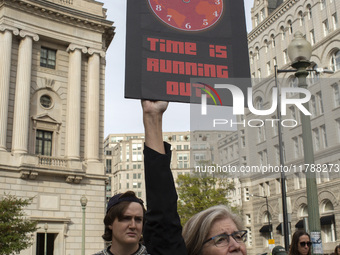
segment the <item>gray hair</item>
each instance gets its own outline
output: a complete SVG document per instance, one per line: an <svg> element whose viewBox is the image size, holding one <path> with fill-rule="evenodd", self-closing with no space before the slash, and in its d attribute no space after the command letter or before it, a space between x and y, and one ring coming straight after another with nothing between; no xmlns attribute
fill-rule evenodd
<svg viewBox="0 0 340 255"><path fill-rule="evenodd" d="M235 224L239 231L243 229L243 224L239 216L231 212L230 208L224 205L218 205L209 208L196 214L190 218L183 228L183 237L186 244L187 250L189 255L200 255L203 246L203 242L207 239L210 230L215 221L228 218L232 220Z"/></svg>

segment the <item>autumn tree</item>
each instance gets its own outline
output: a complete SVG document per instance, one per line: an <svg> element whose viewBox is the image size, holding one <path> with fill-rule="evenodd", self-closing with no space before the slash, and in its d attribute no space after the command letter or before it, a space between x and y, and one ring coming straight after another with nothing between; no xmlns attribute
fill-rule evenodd
<svg viewBox="0 0 340 255"><path fill-rule="evenodd" d="M224 205L230 206L230 202L227 197L228 193L234 190L234 183L230 179L219 176L218 177L208 173L200 174L193 174L179 175L176 181L178 187L177 188L179 198L178 203L178 212L181 218L182 224L184 224L195 214L212 206L223 204ZM237 213L239 208L233 207L232 206L232 210Z"/></svg>
<svg viewBox="0 0 340 255"><path fill-rule="evenodd" d="M31 233L36 231L37 222L27 219L25 214L23 208L27 206L32 202L32 198L24 199L11 195L4 195L0 200L0 255L6 255L16 253L18 253L22 250L26 249L32 245L32 238Z"/></svg>

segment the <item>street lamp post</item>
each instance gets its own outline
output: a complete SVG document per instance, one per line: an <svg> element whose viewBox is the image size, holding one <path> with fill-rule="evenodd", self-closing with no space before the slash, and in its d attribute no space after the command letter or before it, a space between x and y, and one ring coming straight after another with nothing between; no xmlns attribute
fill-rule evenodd
<svg viewBox="0 0 340 255"><path fill-rule="evenodd" d="M286 179L285 172L281 170L280 178L281 182L282 204L283 223L284 243L285 250L288 251L289 249L289 226L288 217L287 204L286 183ZM278 70L277 66L275 64L275 87L276 85L278 91L277 96L277 105L278 103L277 112L279 122L281 122L281 109L280 90L277 81L277 74L282 70ZM282 135L281 125L278 125L279 150L280 166L284 168L284 157L282 147L283 146Z"/></svg>
<svg viewBox="0 0 340 255"><path fill-rule="evenodd" d="M82 253L80 254L85 255L85 211L88 200L85 196L86 195L82 195L82 196L80 200L80 201L82 208Z"/></svg>
<svg viewBox="0 0 340 255"><path fill-rule="evenodd" d="M312 241L321 241L321 234L320 219L318 203L318 197L315 171L310 171L310 167L314 165L314 157L311 127L311 124L309 115L301 114L302 135L303 141L304 159L305 167L308 167L306 173L306 186L308 210L308 223ZM310 43L305 40L301 32L294 33L294 38L288 47L288 55L292 62L291 66L296 69L295 75L298 79L298 85L300 88L307 89L307 85L306 78L309 72L307 70L311 63L310 60L312 49ZM322 254L322 245L313 242L313 254ZM307 102L302 105L308 110L309 110L308 102ZM300 92L300 99L302 96Z"/></svg>
<svg viewBox="0 0 340 255"><path fill-rule="evenodd" d="M44 228L45 232L44 239L44 255L47 255L47 235L48 225L49 224L45 223Z"/></svg>
<svg viewBox="0 0 340 255"><path fill-rule="evenodd" d="M272 230L271 219L270 221L271 216L269 210L268 197L266 196L262 196L251 194L251 196L256 197L265 198L266 200L267 213L268 217L268 222L270 234L270 239L273 239Z"/></svg>

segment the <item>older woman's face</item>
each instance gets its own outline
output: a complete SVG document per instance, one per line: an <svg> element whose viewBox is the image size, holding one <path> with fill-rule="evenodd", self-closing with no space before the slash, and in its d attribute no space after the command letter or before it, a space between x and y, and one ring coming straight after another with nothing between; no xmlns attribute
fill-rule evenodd
<svg viewBox="0 0 340 255"><path fill-rule="evenodd" d="M310 247L306 244L309 242L310 242L309 236L305 235L303 235L299 237L298 250L301 255L307 255L309 251Z"/></svg>
<svg viewBox="0 0 340 255"><path fill-rule="evenodd" d="M205 243L202 249L202 255L225 255L229 254L236 255L247 255L245 243L240 243L236 242L234 238L230 236L229 239L229 243L227 246L221 247L217 247L214 242L214 240L208 241L210 242ZM231 234L235 232L235 231L239 231L236 226L232 219L227 218L225 219L217 220L212 226L209 232L208 239L217 235L225 233L226 234Z"/></svg>

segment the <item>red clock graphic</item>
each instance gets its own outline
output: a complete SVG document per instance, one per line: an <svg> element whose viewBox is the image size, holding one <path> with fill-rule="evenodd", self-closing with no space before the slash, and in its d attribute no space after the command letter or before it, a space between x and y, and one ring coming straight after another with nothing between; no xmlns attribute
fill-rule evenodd
<svg viewBox="0 0 340 255"><path fill-rule="evenodd" d="M222 17L223 13L223 0L148 0L151 8L155 15L162 21L173 28L178 29L184 31L201 31L209 28L215 24Z"/></svg>

